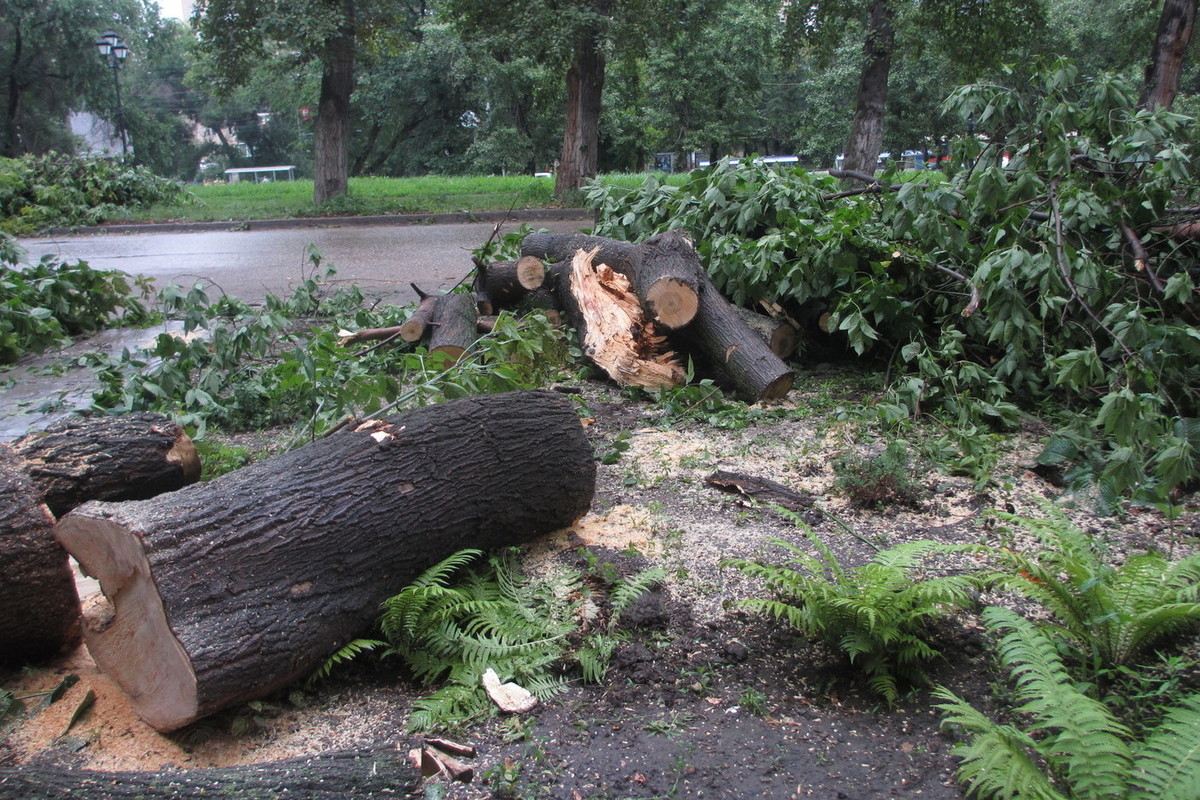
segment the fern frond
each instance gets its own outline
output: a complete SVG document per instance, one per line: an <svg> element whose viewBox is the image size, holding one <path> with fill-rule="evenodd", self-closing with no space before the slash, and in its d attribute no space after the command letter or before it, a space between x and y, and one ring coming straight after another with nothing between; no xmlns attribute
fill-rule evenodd
<svg viewBox="0 0 1200 800"><path fill-rule="evenodd" d="M1169 711L1164 720L1136 752L1134 788L1129 800L1194 800L1200 796L1200 694L1193 694L1179 702Z"/></svg>
<svg viewBox="0 0 1200 800"><path fill-rule="evenodd" d="M610 628L615 627L620 617L637 599L665 581L668 575L664 568L652 567L641 571L617 582L609 596L611 608Z"/></svg>
<svg viewBox="0 0 1200 800"><path fill-rule="evenodd" d="M348 662L359 656L363 653L386 647L388 642L375 639L365 638L359 638L353 640L332 653L306 680L305 686L310 688L329 676L335 667Z"/></svg>

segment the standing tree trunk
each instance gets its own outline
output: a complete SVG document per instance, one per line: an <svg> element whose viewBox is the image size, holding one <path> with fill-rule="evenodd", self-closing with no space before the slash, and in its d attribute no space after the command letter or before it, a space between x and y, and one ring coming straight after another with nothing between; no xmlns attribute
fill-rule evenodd
<svg viewBox="0 0 1200 800"><path fill-rule="evenodd" d="M850 135L845 150L844 169L872 175L875 171L879 155L882 149L884 119L892 54L895 46L894 17L891 0L872 0L867 35L863 46L864 60Z"/></svg>
<svg viewBox="0 0 1200 800"><path fill-rule="evenodd" d="M103 597L84 610L84 636L93 658L126 692L140 715L157 730L172 730L232 704L262 696L314 670L330 653L372 625L382 601L400 591L428 566L463 548L488 549L512 545L572 524L589 509L595 487L594 455L571 402L553 391L526 391L449 401L361 425L215 479L146 501L89 502L62 518L54 534L100 584Z"/></svg>
<svg viewBox="0 0 1200 800"><path fill-rule="evenodd" d="M1140 108L1151 110L1159 107L1170 108L1177 92L1183 62L1193 31L1197 10L1198 0L1164 0L1163 9L1149 62L1144 71L1144 83L1139 103Z"/></svg>
<svg viewBox="0 0 1200 800"><path fill-rule="evenodd" d="M350 99L354 84L355 35L350 27L343 27L327 45L328 49L324 64L314 138L314 203L319 204L346 194L348 185L348 149L350 122Z"/></svg>
<svg viewBox="0 0 1200 800"><path fill-rule="evenodd" d="M574 54L567 76L567 107L563 143L555 185L555 193L560 197L567 197L581 189L584 179L594 177L597 173L598 158L599 124L606 64L603 35L598 24L593 23L583 27L577 35ZM608 14L611 0L599 0L595 13Z"/></svg>

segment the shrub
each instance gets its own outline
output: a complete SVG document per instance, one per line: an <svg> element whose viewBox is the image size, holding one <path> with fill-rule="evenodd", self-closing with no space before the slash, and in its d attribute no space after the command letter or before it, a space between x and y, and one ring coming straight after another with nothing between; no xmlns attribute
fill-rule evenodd
<svg viewBox="0 0 1200 800"><path fill-rule="evenodd" d="M893 441L878 455L863 455L856 452L848 452L835 457L832 463L833 470L836 476L834 486L837 491L846 496L853 505L866 508L877 508L888 504L913 505L917 499L918 486L913 478L907 448L903 442Z"/></svg>
<svg viewBox="0 0 1200 800"><path fill-rule="evenodd" d="M925 679L923 665L941 655L931 644L930 622L969 605L974 581L969 576L953 575L922 579L916 574L919 561L942 546L928 541L907 543L877 553L866 565L845 569L829 547L794 515L790 515L819 554L814 557L795 545L777 539L772 542L787 553L784 562L731 559L722 563L763 582L773 598L750 598L737 604L785 622L810 637L823 641L846 655L852 665L865 674L869 687L890 703L898 700L901 682L919 686Z"/></svg>

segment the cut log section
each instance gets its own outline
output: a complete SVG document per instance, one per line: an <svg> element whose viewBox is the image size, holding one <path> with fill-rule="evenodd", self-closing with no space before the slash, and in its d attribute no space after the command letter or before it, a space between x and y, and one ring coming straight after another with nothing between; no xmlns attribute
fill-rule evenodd
<svg viewBox="0 0 1200 800"><path fill-rule="evenodd" d="M596 249L595 262L605 264L630 279L635 293L651 318L667 328L677 329L689 324L697 313L700 287L704 279L704 272L691 241L681 231L670 231L635 245L605 238L578 234L531 234L522 239L522 252L552 261L570 261L580 249L588 253Z"/></svg>
<svg viewBox="0 0 1200 800"><path fill-rule="evenodd" d="M455 363L476 339L477 311L471 296L464 294L446 294L436 298L431 322L432 332L429 343L430 354L441 353L449 357L449 363Z"/></svg>
<svg viewBox="0 0 1200 800"><path fill-rule="evenodd" d="M699 311L695 320L684 332L677 332L675 340L683 346L691 345L709 368L724 382L730 385L738 396L749 402L781 399L791 390L795 374L741 318L735 309L707 280L701 290Z"/></svg>
<svg viewBox="0 0 1200 800"><path fill-rule="evenodd" d="M556 293L579 337L585 356L620 385L641 387L654 390L681 386L686 380L686 374L675 354L664 350L665 338L658 334L653 323L645 318L641 307L632 293L629 280L606 265L594 263L595 250L589 253L580 251L574 258L569 269L556 269L553 274L557 283Z"/></svg>
<svg viewBox="0 0 1200 800"><path fill-rule="evenodd" d="M54 517L41 501L37 490L15 454L8 446L0 444L0 664L13 666L52 657L78 642L79 632L79 603L67 554L54 539Z"/></svg>
<svg viewBox="0 0 1200 800"><path fill-rule="evenodd" d="M540 259L533 256L524 256L514 261L503 261L479 266L475 289L485 295L491 302L494 311L514 308L528 294L542 288L546 279L546 266Z"/></svg>
<svg viewBox="0 0 1200 800"><path fill-rule="evenodd" d="M27 800L175 800L188 797L219 797L225 800L266 800L280 798L303 798L307 800L342 800L349 798L408 796L418 789L418 774L393 750L338 752L274 762L231 767L184 770L123 772L56 768L43 765L0 767L0 797Z"/></svg>
<svg viewBox="0 0 1200 800"><path fill-rule="evenodd" d="M85 504L59 521L56 538L100 584L103 597L84 612L84 637L96 663L126 691L139 714L158 730L173 730L227 706L264 695L312 671L327 655L373 623L381 602L399 591L428 566L463 548L494 548L515 544L572 524L588 510L594 490L596 463L571 401L552 391L529 391L457 400L366 423L208 482L147 501Z"/></svg>
<svg viewBox="0 0 1200 800"><path fill-rule="evenodd" d="M734 306L735 310L744 323L761 338L767 343L773 353L782 360L789 357L795 352L798 341L798 329L787 320L760 314L745 308Z"/></svg>
<svg viewBox="0 0 1200 800"><path fill-rule="evenodd" d="M400 327L400 337L407 342L416 342L425 337L429 325L432 321L437 298L433 297L423 297L414 312Z"/></svg>
<svg viewBox="0 0 1200 800"><path fill-rule="evenodd" d="M134 413L109 417L72 417L54 424L43 431L29 434L13 442L12 446L52 513L59 517L87 500L114 500L145 499L167 491L172 491L199 480L201 465L195 446L181 427L164 415L153 413Z"/></svg>

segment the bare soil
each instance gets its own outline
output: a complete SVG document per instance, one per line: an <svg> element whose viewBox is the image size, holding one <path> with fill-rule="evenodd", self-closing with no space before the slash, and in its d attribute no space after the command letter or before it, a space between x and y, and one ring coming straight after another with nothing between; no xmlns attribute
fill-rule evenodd
<svg viewBox="0 0 1200 800"><path fill-rule="evenodd" d="M1037 516L1047 500L1057 501L1085 530L1109 542L1115 558L1154 545L1181 554L1194 548L1200 525L1195 496L1182 519L1169 526L1157 512L1133 510L1118 518L1097 515L1085 497L1069 498L1029 468L1038 449L1036 425L1003 441L1001 462L985 487L916 462L917 491L911 502L870 510L853 507L834 489L833 459L844 452L879 453L884 443L847 410L873 402L871 379L812 372L785 403L743 414L744 427L724 428L701 422L670 423L654 404L629 400L610 389L589 384L580 397L598 455L609 453L618 434L629 432L629 448L613 464L601 464L593 511L576 526L531 545L526 564L580 563L580 547L625 573L658 564L671 575L664 588L644 598L625 618L630 632L602 685L578 685L522 718L498 719L458 735L478 747L473 783L424 789L425 796L463 798L807 798L964 797L954 780L953 742L924 688L916 687L890 708L867 690L839 656L779 625L736 609L735 602L764 590L720 562L729 557L771 557L773 537L803 544L803 532L785 515L706 485L703 479L718 468L769 478L817 499L805 518L847 565L863 563L878 549L919 538L961 543L996 540L992 509ZM393 749L398 760L419 741L404 728L412 700L422 692L389 667L363 661L311 691L300 686L163 736L134 716L124 698L81 649L55 664L0 676L0 688L20 693L47 690L71 673L80 679L61 700L0 729L0 768L29 764L108 770L152 770L249 764L357 748ZM976 618L968 612L936 629L944 658L931 666L928 677L987 710L997 676ZM69 722L90 690L95 704L73 727Z"/></svg>

